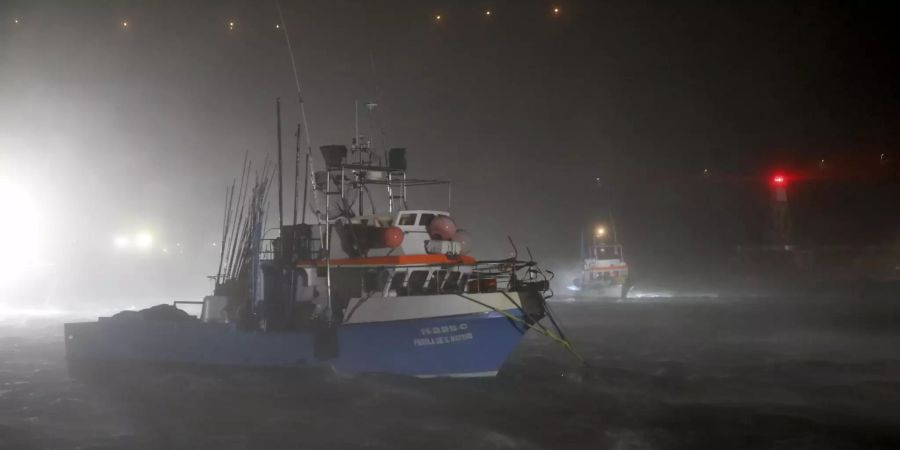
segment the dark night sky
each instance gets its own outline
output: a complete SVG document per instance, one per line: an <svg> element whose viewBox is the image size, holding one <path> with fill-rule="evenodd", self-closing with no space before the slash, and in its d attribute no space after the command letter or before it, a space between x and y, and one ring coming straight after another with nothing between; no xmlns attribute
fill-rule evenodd
<svg viewBox="0 0 900 450"><path fill-rule="evenodd" d="M895 23L898 11L843 2L560 2L562 16L551 17L552 2L283 1L299 65L314 146L348 142L353 133L353 101L377 98L388 145L409 147L411 168L418 176L453 179L456 221L476 234L479 257L505 256L507 233L552 263L578 258L578 231L593 224L611 198L625 242L638 258L654 258L654 249L675 245L725 245L760 240L767 174L778 165L797 174L798 195L807 202L795 209L815 216L796 219L818 243L865 237L872 242L898 241L900 195L895 168L886 181L877 157L898 158L900 106ZM273 1L182 2L132 1L52 2L0 2L0 170L25 180L41 200L57 254L70 259L106 255L112 234L136 227L151 227L167 240L197 244L178 280L195 280L214 270L215 252L206 247L219 236L223 189L237 175L246 148L259 163L274 147L274 97L284 98L288 131L297 120L292 73ZM829 161L829 171L813 172L820 158ZM99 269L133 263L117 260L98 264ZM862 167L854 175L831 161ZM597 176L605 182L602 194L592 187ZM194 292L199 283L183 281Z"/></svg>

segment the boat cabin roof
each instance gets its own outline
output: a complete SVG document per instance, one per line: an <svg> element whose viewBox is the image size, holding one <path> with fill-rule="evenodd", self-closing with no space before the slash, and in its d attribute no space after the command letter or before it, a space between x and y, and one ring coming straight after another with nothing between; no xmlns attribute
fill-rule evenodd
<svg viewBox="0 0 900 450"><path fill-rule="evenodd" d="M465 255L454 256L452 257L441 254L419 254L415 255L404 255L382 256L351 258L335 258L330 260L330 264L333 268L346 267L393 267L400 268L405 267L428 266L469 266L477 264L475 258ZM327 264L324 260L297 261L297 267L322 267Z"/></svg>
<svg viewBox="0 0 900 450"><path fill-rule="evenodd" d="M437 216L441 215L450 216L449 212L437 210L400 210L393 214L376 214L356 216L351 219L351 223L355 224L372 225L385 227L392 226L410 226L425 227Z"/></svg>

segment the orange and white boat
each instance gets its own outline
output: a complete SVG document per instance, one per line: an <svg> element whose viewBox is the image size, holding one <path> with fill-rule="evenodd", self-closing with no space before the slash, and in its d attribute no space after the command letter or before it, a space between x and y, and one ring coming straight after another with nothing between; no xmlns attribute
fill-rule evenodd
<svg viewBox="0 0 900 450"><path fill-rule="evenodd" d="M586 249L581 277L575 279L570 289L580 298L626 298L629 286L629 267L625 260L623 248L613 236L612 241L608 241L608 235L606 227L601 225L594 230L592 242Z"/></svg>

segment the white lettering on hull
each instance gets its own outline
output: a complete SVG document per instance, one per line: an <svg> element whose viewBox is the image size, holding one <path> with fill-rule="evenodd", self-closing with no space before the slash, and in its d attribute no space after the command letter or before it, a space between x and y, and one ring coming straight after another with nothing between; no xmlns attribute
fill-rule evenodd
<svg viewBox="0 0 900 450"><path fill-rule="evenodd" d="M473 333L449 334L452 333L465 332L468 328L468 323L462 323L458 325L450 325L420 328L420 333L423 337L413 339L414 346L424 346L450 344L469 340L473 339Z"/></svg>
<svg viewBox="0 0 900 450"><path fill-rule="evenodd" d="M456 343L473 339L473 333L465 333L462 334L432 337L415 338L413 341L414 346L425 346L449 344Z"/></svg>

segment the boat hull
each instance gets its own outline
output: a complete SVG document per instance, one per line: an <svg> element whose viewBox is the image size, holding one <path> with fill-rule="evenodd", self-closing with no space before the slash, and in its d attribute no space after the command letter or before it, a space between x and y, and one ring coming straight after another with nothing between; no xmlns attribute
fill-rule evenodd
<svg viewBox="0 0 900 450"><path fill-rule="evenodd" d="M603 286L592 286L583 288L574 294L574 298L587 300L596 299L610 300L611 299L620 299L622 296L623 285L619 284Z"/></svg>
<svg viewBox="0 0 900 450"><path fill-rule="evenodd" d="M226 325L205 323L198 321L158 321L138 319L102 319L96 322L65 324L67 358L70 365L103 364L143 364L207 366L227 366L245 368L291 368L327 366L339 373L355 374L368 373L385 373L423 377L494 377L521 339L527 327L498 312L491 311L472 314L392 321L346 324L338 328L338 356L325 360L317 359L314 354L315 335L308 331L262 332L258 331L240 331ZM505 313L521 317L519 309L509 309Z"/></svg>

